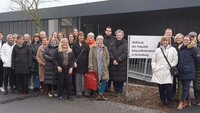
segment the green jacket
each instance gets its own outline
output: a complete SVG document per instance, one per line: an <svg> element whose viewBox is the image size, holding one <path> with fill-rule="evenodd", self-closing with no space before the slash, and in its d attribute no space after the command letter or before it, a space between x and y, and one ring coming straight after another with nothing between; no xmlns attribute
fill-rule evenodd
<svg viewBox="0 0 200 113"><path fill-rule="evenodd" d="M98 68L97 61L97 46L95 45L90 48L89 57L89 70L93 70L97 73L98 73L98 69L97 66ZM103 66L104 70L104 74L102 76L101 80L108 80L109 78L109 73L108 69L110 58L109 59L109 54L108 50L106 46L103 46L104 50L103 60L104 68ZM99 79L100 81L100 78Z"/></svg>

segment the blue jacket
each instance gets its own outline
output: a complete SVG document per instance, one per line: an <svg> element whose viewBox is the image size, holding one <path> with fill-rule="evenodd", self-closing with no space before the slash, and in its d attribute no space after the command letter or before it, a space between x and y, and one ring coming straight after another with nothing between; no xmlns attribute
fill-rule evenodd
<svg viewBox="0 0 200 113"><path fill-rule="evenodd" d="M197 48L193 47L192 48L188 48L188 47L183 45L178 52L179 58L178 66L180 74L179 76L181 80L187 80L185 79L191 80L195 79L195 65L199 63L200 62L200 58L198 54Z"/></svg>

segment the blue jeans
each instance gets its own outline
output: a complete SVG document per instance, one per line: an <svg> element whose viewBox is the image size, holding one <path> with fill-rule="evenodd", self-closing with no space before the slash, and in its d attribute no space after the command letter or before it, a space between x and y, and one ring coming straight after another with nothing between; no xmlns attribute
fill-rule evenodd
<svg viewBox="0 0 200 113"><path fill-rule="evenodd" d="M102 95L103 95L103 94L105 91L107 84L107 80L102 80L99 87L99 94Z"/></svg>
<svg viewBox="0 0 200 113"><path fill-rule="evenodd" d="M186 101L184 100L189 100L190 96L190 92L189 94L191 80L183 80L181 81L183 85L182 99L180 100Z"/></svg>
<svg viewBox="0 0 200 113"><path fill-rule="evenodd" d="M33 81L33 88L40 88L40 84L39 77L37 73L32 73Z"/></svg>

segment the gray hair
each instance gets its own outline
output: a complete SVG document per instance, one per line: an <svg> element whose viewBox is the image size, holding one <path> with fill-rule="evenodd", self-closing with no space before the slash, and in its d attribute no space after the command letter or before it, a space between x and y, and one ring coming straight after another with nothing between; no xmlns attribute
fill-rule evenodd
<svg viewBox="0 0 200 113"><path fill-rule="evenodd" d="M89 35L95 37L94 33L92 32L90 32L86 35L89 36Z"/></svg>
<svg viewBox="0 0 200 113"><path fill-rule="evenodd" d="M117 33L121 33L124 37L124 31L120 29L118 29L115 31L115 35L117 35Z"/></svg>

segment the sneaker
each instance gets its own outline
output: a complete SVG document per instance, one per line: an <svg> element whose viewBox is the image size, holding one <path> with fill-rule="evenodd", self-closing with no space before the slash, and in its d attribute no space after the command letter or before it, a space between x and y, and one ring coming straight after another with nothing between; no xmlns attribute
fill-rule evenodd
<svg viewBox="0 0 200 113"><path fill-rule="evenodd" d="M53 96L57 97L58 95L59 94L55 91L53 91Z"/></svg>
<svg viewBox="0 0 200 113"><path fill-rule="evenodd" d="M52 92L49 92L48 95L48 97L52 98L53 96Z"/></svg>
<svg viewBox="0 0 200 113"><path fill-rule="evenodd" d="M70 101L74 101L75 100L71 97L73 96L69 96L66 98Z"/></svg>
<svg viewBox="0 0 200 113"><path fill-rule="evenodd" d="M3 87L0 87L0 91L3 92L5 91Z"/></svg>
<svg viewBox="0 0 200 113"><path fill-rule="evenodd" d="M7 95L8 93L8 91L6 90L4 90L3 95Z"/></svg>

